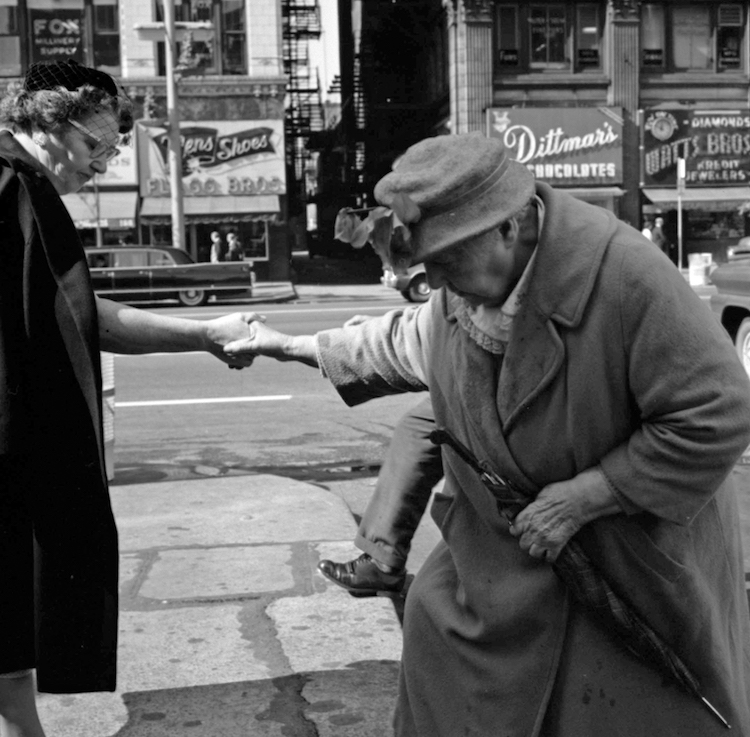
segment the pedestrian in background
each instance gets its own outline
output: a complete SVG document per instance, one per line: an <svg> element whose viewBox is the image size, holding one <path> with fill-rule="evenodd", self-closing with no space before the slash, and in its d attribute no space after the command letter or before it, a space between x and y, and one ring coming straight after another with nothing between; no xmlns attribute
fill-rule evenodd
<svg viewBox="0 0 750 737"><path fill-rule="evenodd" d="M235 232L234 231L230 231L227 236L228 251L226 255L226 261L242 261L244 256L241 244Z"/></svg>
<svg viewBox="0 0 750 737"><path fill-rule="evenodd" d="M227 248L226 247L218 231L213 231L210 236L211 240L210 257L210 263L216 263L224 261Z"/></svg>
<svg viewBox="0 0 750 737"><path fill-rule="evenodd" d="M657 636L660 659L673 651L692 671L703 695L740 734L750 735L750 632L736 494L730 472L750 441L750 384L727 335L680 274L639 233L607 211L537 182L525 166L509 159L501 141L473 134L435 137L412 146L374 189L379 204L394 211L410 232L392 241L388 261L400 267L423 263L433 294L429 302L314 336L281 334L256 321L252 338L225 348L232 355L265 355L321 368L350 406L391 393L429 390L437 423L459 441L442 452L446 483L430 508L443 537L411 584L403 618L403 656L394 725L397 737L531 735L542 737L720 736L726 727L697 695L679 687L640 650L625 648L613 623L620 606L602 623L600 600L593 607L589 577L563 585L555 572L570 541ZM470 458L508 484L485 484Z"/></svg>
<svg viewBox="0 0 750 737"><path fill-rule="evenodd" d="M240 316L221 317L207 322L163 317L94 296L82 243L60 195L76 192L96 174L103 174L133 125L131 104L108 74L70 61L32 64L22 83L10 85L0 109L0 217L3 222L3 246L0 250L0 734L16 737L45 737L36 711L34 670L39 691L65 693L115 690L118 601L118 548L103 459L100 350L127 353L206 350L237 368L242 364L224 355L222 345L249 332Z"/></svg>
<svg viewBox="0 0 750 737"><path fill-rule="evenodd" d="M651 240L668 258L672 259L671 246L670 242L663 230L664 222L663 217L657 217L654 222L654 226L652 231Z"/></svg>
<svg viewBox="0 0 750 737"><path fill-rule="evenodd" d="M652 234L653 224L650 220L644 221L644 226L642 230L642 235L652 241Z"/></svg>

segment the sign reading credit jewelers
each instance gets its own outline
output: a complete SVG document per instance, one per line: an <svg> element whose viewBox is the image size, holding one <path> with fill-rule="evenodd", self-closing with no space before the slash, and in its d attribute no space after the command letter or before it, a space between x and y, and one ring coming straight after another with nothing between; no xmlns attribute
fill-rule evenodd
<svg viewBox="0 0 750 737"><path fill-rule="evenodd" d="M488 135L502 140L511 158L526 165L538 180L557 186L601 186L621 184L623 180L622 165L622 132L623 122L621 108L490 108L488 112Z"/></svg>
<svg viewBox="0 0 750 737"><path fill-rule="evenodd" d="M283 120L252 120L248 121L219 121L181 122L182 176L184 196L223 196L284 194L286 190L283 133ZM143 197L170 197L170 181L168 165L168 137L165 127L151 125L146 121L138 121L137 126L137 142L141 180L140 190Z"/></svg>
<svg viewBox="0 0 750 737"><path fill-rule="evenodd" d="M676 187L677 158L684 158L686 162L685 186L705 187L715 185L722 186L747 184L750 180L750 110L666 110L648 109L643 111L641 129L643 154L642 175L642 185Z"/></svg>

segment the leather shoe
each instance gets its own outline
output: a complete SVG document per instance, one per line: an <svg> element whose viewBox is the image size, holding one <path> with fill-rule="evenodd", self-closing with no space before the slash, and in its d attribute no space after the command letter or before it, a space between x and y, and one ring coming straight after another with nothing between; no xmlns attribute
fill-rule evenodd
<svg viewBox="0 0 750 737"><path fill-rule="evenodd" d="M354 597L366 597L391 594L398 594L403 590L406 578L406 571L402 569L391 573L387 573L381 570L369 555L365 553L353 560L343 563L339 563L329 560L322 560L318 565L319 570L332 582L344 588Z"/></svg>

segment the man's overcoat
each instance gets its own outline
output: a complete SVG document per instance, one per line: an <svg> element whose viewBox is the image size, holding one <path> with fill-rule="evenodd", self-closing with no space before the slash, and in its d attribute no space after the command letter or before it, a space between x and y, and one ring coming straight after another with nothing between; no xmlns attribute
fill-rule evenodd
<svg viewBox="0 0 750 737"><path fill-rule="evenodd" d="M463 302L440 289L428 303L353 327L317 334L321 367L350 405L385 394L429 388L438 424L448 428L481 459L529 493L599 465L624 512L594 521L580 530L576 538L616 591L632 603L695 672L705 695L732 724L735 734L750 737L750 632L735 492L729 474L750 439L750 386L726 333L673 264L638 233L606 211L538 183L546 213L529 285L503 358L484 350L467 334ZM397 737L648 737L711 737L727 730L695 699L630 654L568 594L548 565L522 552L497 509L496 500L461 459L445 449L446 482L431 511L444 536L418 574L407 598L401 683L394 724Z"/></svg>
<svg viewBox="0 0 750 737"><path fill-rule="evenodd" d="M96 307L81 242L62 201L38 165L6 131L0 134L0 435L0 673L35 667L40 691L71 692L114 690L117 625L117 535L109 500L103 457L101 409L101 378Z"/></svg>

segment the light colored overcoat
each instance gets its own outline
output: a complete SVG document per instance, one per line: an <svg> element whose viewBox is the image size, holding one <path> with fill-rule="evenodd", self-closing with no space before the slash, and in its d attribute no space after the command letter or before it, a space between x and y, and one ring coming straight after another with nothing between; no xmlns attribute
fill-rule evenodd
<svg viewBox="0 0 750 737"><path fill-rule="evenodd" d="M671 262L636 231L605 211L538 183L546 214L528 294L517 317L504 360L480 348L461 326L463 303L440 289L426 305L397 311L358 326L318 334L318 351L323 370L350 405L385 394L429 388L438 424L448 428L481 458L530 493L599 464L625 512L584 526L576 537L613 586L655 627L694 671L705 694L733 725L733 734L750 737L750 632L735 492L729 473L750 440L750 386L726 333ZM572 600L547 564L531 559L510 535L494 499L468 467L450 451L444 451L446 482L431 511L444 537L419 572L407 598L402 673L394 726L397 737L664 737L710 737L728 733L698 702L623 649L610 632Z"/></svg>

